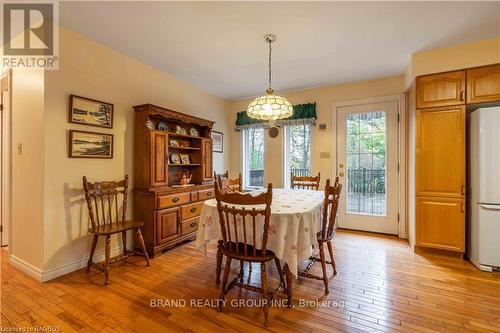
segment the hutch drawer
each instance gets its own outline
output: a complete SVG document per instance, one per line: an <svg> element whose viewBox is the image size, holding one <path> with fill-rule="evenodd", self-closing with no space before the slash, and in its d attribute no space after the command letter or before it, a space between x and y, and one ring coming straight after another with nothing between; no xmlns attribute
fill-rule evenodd
<svg viewBox="0 0 500 333"><path fill-rule="evenodd" d="M191 193L188 192L184 193L180 193L169 195L159 196L157 199L157 203L158 209L160 209L175 206L186 203L190 203L190 194Z"/></svg>
<svg viewBox="0 0 500 333"><path fill-rule="evenodd" d="M186 220L200 215L203 204L203 202L197 202L192 204L181 206L181 218L182 220Z"/></svg>
<svg viewBox="0 0 500 333"><path fill-rule="evenodd" d="M197 231L200 218L199 216L188 220L186 220L181 222L181 235L186 235Z"/></svg>
<svg viewBox="0 0 500 333"><path fill-rule="evenodd" d="M214 190L212 189L208 189L206 190L202 190L198 191L198 196L199 200L204 200L209 199L214 197Z"/></svg>

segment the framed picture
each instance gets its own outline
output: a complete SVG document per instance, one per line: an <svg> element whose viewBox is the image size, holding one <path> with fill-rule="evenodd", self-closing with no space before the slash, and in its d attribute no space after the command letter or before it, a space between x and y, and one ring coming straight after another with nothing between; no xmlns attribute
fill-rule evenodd
<svg viewBox="0 0 500 333"><path fill-rule="evenodd" d="M189 155L185 154L180 154L180 159L181 157L182 164L190 164L190 162Z"/></svg>
<svg viewBox="0 0 500 333"><path fill-rule="evenodd" d="M213 147L213 152L223 153L223 133L215 131L212 131L211 134L212 141Z"/></svg>
<svg viewBox="0 0 500 333"><path fill-rule="evenodd" d="M171 163L174 164L180 164L181 162L181 160L179 154L175 153L173 153L170 158Z"/></svg>
<svg viewBox="0 0 500 333"><path fill-rule="evenodd" d="M170 146L175 147L180 147L180 146L177 140L171 139L170 142Z"/></svg>
<svg viewBox="0 0 500 333"><path fill-rule="evenodd" d="M106 158L108 159L113 158L113 134L108 134L82 131L70 130L69 137L69 158Z"/></svg>
<svg viewBox="0 0 500 333"><path fill-rule="evenodd" d="M70 95L69 122L85 125L109 128L113 128L113 111L114 107L113 104L78 96L74 95Z"/></svg>

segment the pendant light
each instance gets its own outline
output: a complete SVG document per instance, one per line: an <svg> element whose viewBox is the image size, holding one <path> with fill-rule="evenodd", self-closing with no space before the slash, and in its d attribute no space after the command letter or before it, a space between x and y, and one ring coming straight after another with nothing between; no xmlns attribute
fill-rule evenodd
<svg viewBox="0 0 500 333"><path fill-rule="evenodd" d="M253 100L248 106L247 111L248 116L255 119L268 120L274 120L287 118L293 115L293 106L283 97L275 95L272 88L272 71L271 67L272 43L276 41L276 36L273 34L269 34L264 37L266 42L269 44L269 86L266 91L266 95L261 96Z"/></svg>

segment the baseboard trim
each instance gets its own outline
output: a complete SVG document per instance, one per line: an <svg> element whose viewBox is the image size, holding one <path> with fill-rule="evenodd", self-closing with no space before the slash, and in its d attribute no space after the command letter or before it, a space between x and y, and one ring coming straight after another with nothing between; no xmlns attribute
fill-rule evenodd
<svg viewBox="0 0 500 333"><path fill-rule="evenodd" d="M38 281L42 282L43 272L42 270L19 258L11 254L9 257L9 263L23 272L32 277Z"/></svg>
<svg viewBox="0 0 500 333"><path fill-rule="evenodd" d="M11 254L8 262L23 272L41 282L45 282L86 267L88 259L88 256L69 263L61 265L57 267L46 270L42 270L15 256ZM105 257L104 249L96 254L95 252L93 261L98 263L104 261ZM111 249L111 258L122 253L122 246L118 246ZM126 245L130 249L134 248L133 241Z"/></svg>
<svg viewBox="0 0 500 333"><path fill-rule="evenodd" d="M54 268L43 271L41 281L45 282L70 273L75 271L86 267L88 259L88 257L85 257L70 263L65 264ZM93 262L97 263L101 262L105 260L105 255L104 251L94 254ZM110 256L113 257L118 255L122 253L122 246L120 246L111 249ZM129 249L133 246L133 242L132 244L127 245Z"/></svg>

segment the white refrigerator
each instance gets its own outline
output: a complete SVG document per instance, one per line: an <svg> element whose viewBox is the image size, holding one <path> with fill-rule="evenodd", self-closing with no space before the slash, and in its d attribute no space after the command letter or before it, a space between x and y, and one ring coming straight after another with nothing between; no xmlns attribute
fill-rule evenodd
<svg viewBox="0 0 500 333"><path fill-rule="evenodd" d="M469 156L468 160L469 172L469 187L470 191L468 229L468 255L472 263L482 271L500 270L500 106L477 109L470 114L469 129Z"/></svg>

